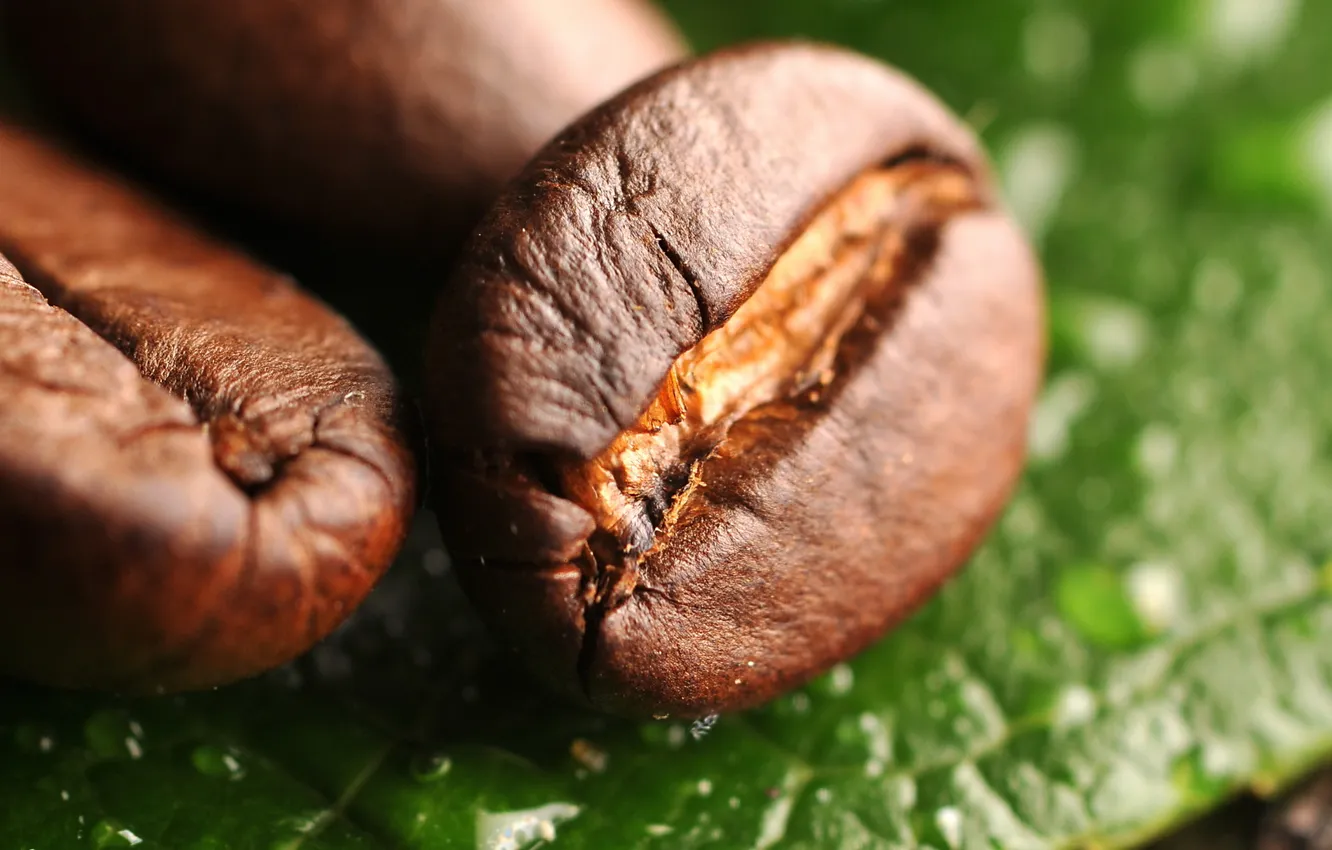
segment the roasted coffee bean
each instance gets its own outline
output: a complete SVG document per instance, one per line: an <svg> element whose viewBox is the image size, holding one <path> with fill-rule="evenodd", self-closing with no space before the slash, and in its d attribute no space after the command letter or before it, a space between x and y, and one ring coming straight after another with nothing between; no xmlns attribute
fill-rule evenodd
<svg viewBox="0 0 1332 850"><path fill-rule="evenodd" d="M972 135L917 83L869 59L832 47L783 42L731 49L670 69L631 88L563 131L510 185L475 233L435 315L429 366L430 417L439 460L441 522L467 589L493 624L543 677L568 694L611 712L695 717L761 703L856 653L929 597L967 558L1005 503L1022 464L1027 419L1044 362L1039 268L1023 237L996 200L985 160Z"/></svg>
<svg viewBox="0 0 1332 850"><path fill-rule="evenodd" d="M90 170L20 130L0 127L0 275L0 644L0 672L50 684L150 692L205 687L253 674L289 660L327 633L361 600L399 546L415 497L415 464L398 421L400 404L392 377L377 354L343 321L282 277L203 237L116 179Z"/></svg>
<svg viewBox="0 0 1332 850"><path fill-rule="evenodd" d="M82 125L152 170L219 198L302 224L314 223L364 242L375 238L426 250L453 243L527 159L565 123L626 85L682 56L685 48L675 29L645 0L75 0L2 0L13 50L42 94Z"/></svg>

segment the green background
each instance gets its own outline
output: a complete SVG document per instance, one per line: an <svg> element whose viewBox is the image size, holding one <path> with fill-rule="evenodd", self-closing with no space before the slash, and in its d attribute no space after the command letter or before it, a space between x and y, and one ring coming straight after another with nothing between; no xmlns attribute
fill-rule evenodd
<svg viewBox="0 0 1332 850"><path fill-rule="evenodd" d="M1246 787L1269 793L1332 751L1332 399L1327 389L1332 350L1332 4L1324 0L1155 0L878 2L874 0L676 0L668 4L701 50L749 37L803 35L847 43L915 73L985 136L1011 204L1040 247L1050 280L1051 372L1033 423L1030 470L1004 518L966 573L904 628L810 686L754 713L723 718L708 732L669 721L637 725L557 708L488 642L456 592L428 516L419 525L398 567L348 628L294 666L256 682L203 695L140 702L56 693L0 682L0 850L127 846L220 850L249 848L528 847L597 848L1048 848L1133 845Z"/></svg>

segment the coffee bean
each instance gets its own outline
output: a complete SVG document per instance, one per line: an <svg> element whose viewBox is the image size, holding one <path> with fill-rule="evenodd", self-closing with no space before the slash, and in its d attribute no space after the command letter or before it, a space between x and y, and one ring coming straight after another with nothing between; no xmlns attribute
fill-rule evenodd
<svg viewBox="0 0 1332 850"><path fill-rule="evenodd" d="M425 250L454 242L534 151L569 120L634 80L681 57L685 47L673 27L644 0L141 0L3 2L13 50L47 101L149 169L229 202L248 205L294 223L313 222L362 243L376 238Z"/></svg>
<svg viewBox="0 0 1332 850"><path fill-rule="evenodd" d="M427 378L443 528L467 589L494 626L555 688L605 710L632 715L704 716L761 703L858 652L927 599L965 561L1002 508L1020 471L1027 420L1044 361L1038 262L994 194L987 166L973 136L917 83L871 60L833 47L780 42L726 50L658 74L598 108L560 134L503 193L468 245L436 314Z"/></svg>
<svg viewBox="0 0 1332 850"><path fill-rule="evenodd" d="M414 504L414 463L398 419L401 405L391 376L377 354L342 320L282 277L207 239L113 177L91 170L19 130L0 126L0 254L0 372L0 618L0 672L51 684L153 692L211 686L276 666L311 646L355 607L395 554Z"/></svg>

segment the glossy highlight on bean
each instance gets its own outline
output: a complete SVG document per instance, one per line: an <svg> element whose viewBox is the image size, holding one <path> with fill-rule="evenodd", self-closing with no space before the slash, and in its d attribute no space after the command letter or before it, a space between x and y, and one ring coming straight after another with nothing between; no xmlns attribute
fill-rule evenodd
<svg viewBox="0 0 1332 850"><path fill-rule="evenodd" d="M84 131L120 150L156 176L289 223L420 253L454 244L525 161L569 120L640 77L685 55L683 39L648 0L194 0L14 0L1 3L13 53L46 104Z"/></svg>
<svg viewBox="0 0 1332 850"><path fill-rule="evenodd" d="M0 541L0 672L52 685L150 692L202 688L243 678L286 662L331 631L360 601L396 553L415 503L415 463L401 419L402 401L385 364L348 324L285 278L206 238L120 180L86 166L25 131L0 125L0 380Z"/></svg>
<svg viewBox="0 0 1332 850"><path fill-rule="evenodd" d="M577 700L629 715L701 716L760 704L855 654L928 599L967 559L1005 503L1022 465L1027 420L1043 364L1041 273L1025 239L995 198L985 159L971 133L919 84L880 64L842 49L794 42L747 45L699 58L649 78L580 119L551 142L507 189L476 231L439 303L429 356L428 406L437 458L441 524L466 588L495 628L547 682Z"/></svg>

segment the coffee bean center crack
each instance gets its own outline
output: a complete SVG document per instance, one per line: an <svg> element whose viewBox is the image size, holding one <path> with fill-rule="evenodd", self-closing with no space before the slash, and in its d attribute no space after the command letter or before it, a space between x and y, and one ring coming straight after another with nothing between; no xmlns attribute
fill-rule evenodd
<svg viewBox="0 0 1332 850"><path fill-rule="evenodd" d="M579 563L586 577L584 644L579 668L590 669L602 620L638 591L649 590L638 567L672 528L703 481L704 466L738 422L760 410L772 414L774 406L785 404L795 413L814 405L837 378L838 354L845 336L866 317L867 305L882 302L921 272L920 258L907 256L914 250L913 232L980 205L973 176L964 168L923 155L903 159L860 175L817 215L775 263L762 283L728 321L676 358L659 389L637 420L591 461L572 460L556 463L560 494L586 509L597 523ZM695 281L656 230L658 244L693 289Z"/></svg>

